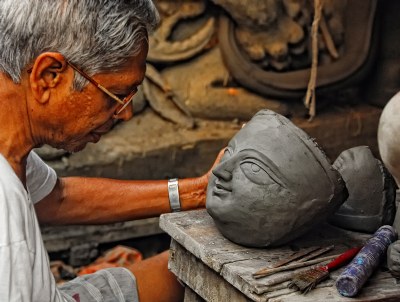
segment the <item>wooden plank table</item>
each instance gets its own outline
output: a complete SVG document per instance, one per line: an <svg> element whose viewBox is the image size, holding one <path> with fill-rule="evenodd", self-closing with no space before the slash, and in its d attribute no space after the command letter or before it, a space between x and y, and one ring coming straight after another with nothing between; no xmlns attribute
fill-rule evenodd
<svg viewBox="0 0 400 302"><path fill-rule="evenodd" d="M339 295L334 285L334 281L342 270L332 272L329 279L323 282L315 289L305 296L291 289L287 288L287 282L279 285L267 286L268 281L277 274L259 279L252 278L252 273L273 263L286 258L298 249L314 246L328 246L334 244L336 248L329 254L338 254L352 247L363 245L370 235L346 231L327 224L317 228L312 232L293 242L289 245L278 248L259 249L242 247L233 243L223 237L216 228L212 219L205 210L165 214L160 217L160 227L172 237L169 267L174 274L187 285L185 295L185 301L228 301L232 302L247 301L291 302L309 302L326 301L333 302L356 301L400 301L400 283L383 267L379 268L369 280L356 298L346 298Z"/></svg>

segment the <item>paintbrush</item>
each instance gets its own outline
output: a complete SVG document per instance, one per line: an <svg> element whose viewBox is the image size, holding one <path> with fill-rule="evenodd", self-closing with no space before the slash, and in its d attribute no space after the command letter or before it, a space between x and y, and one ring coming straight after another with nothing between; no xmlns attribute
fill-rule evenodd
<svg viewBox="0 0 400 302"><path fill-rule="evenodd" d="M303 267L319 264L319 263L329 261L340 255L334 255L332 256L323 257L303 262L298 262L275 268L265 268L258 271L252 274L252 276L256 279L262 278L279 272L290 270Z"/></svg>
<svg viewBox="0 0 400 302"><path fill-rule="evenodd" d="M261 269L253 274L254 279L260 278L279 272L297 268L302 267L309 265L314 265L324 261L333 259L336 256L329 256L329 258L323 258L314 260L316 261L306 262L316 257L333 249L334 245L330 246L325 248L315 247L309 248L297 253L286 259L278 262L271 266L266 268ZM297 260L297 262L287 265L284 264L294 261L292 260Z"/></svg>
<svg viewBox="0 0 400 302"><path fill-rule="evenodd" d="M317 267L300 273L295 275L292 279L288 286L291 288L294 288L300 291L304 294L306 294L314 288L315 288L317 284L329 277L329 272L345 264L354 258L359 251L360 251L361 247L357 247L349 250L345 252L335 259L324 266Z"/></svg>

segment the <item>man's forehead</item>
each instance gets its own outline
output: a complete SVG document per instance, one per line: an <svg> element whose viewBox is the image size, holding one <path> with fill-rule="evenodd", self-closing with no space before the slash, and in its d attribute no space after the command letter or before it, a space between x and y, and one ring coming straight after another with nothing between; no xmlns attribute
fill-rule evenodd
<svg viewBox="0 0 400 302"><path fill-rule="evenodd" d="M116 70L113 72L106 73L103 75L112 77L112 82L109 83L110 86L122 85L133 86L137 86L141 84L144 79L146 71L146 64L140 64L132 62L130 65L126 65L121 69Z"/></svg>

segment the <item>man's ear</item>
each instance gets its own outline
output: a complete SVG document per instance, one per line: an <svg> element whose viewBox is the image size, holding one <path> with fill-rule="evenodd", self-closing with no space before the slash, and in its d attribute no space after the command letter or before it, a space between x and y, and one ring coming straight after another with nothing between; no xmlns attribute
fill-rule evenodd
<svg viewBox="0 0 400 302"><path fill-rule="evenodd" d="M35 60L32 68L31 68L29 80L33 95L35 99L41 103L46 103L50 98L52 89L57 87L63 80L68 80L67 77L69 76L73 76L73 71L70 75L64 71L66 71L66 60L62 54L53 52L46 52L39 55Z"/></svg>

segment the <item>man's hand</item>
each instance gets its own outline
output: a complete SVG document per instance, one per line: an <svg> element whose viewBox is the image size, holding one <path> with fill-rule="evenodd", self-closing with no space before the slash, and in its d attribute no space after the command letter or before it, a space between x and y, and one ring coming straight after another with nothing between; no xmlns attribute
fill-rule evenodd
<svg viewBox="0 0 400 302"><path fill-rule="evenodd" d="M387 254L387 263L388 267L392 274L396 277L400 277L400 240L398 240L391 244L388 249Z"/></svg>
<svg viewBox="0 0 400 302"><path fill-rule="evenodd" d="M200 178L202 182L205 186L205 190L207 189L208 181L212 173L212 170L217 166L225 152L226 148L222 148L224 149L221 149L216 158L216 159L213 164L211 168L202 176Z"/></svg>
<svg viewBox="0 0 400 302"><path fill-rule="evenodd" d="M201 193L198 195L203 197L197 199L201 200L195 208L201 207L205 207L206 202L206 198L207 188L208 182L213 170L217 165L220 161L222 157L224 154L226 148L223 148L219 153L216 158L211 168L203 175L197 178L199 185L200 189L201 187Z"/></svg>

